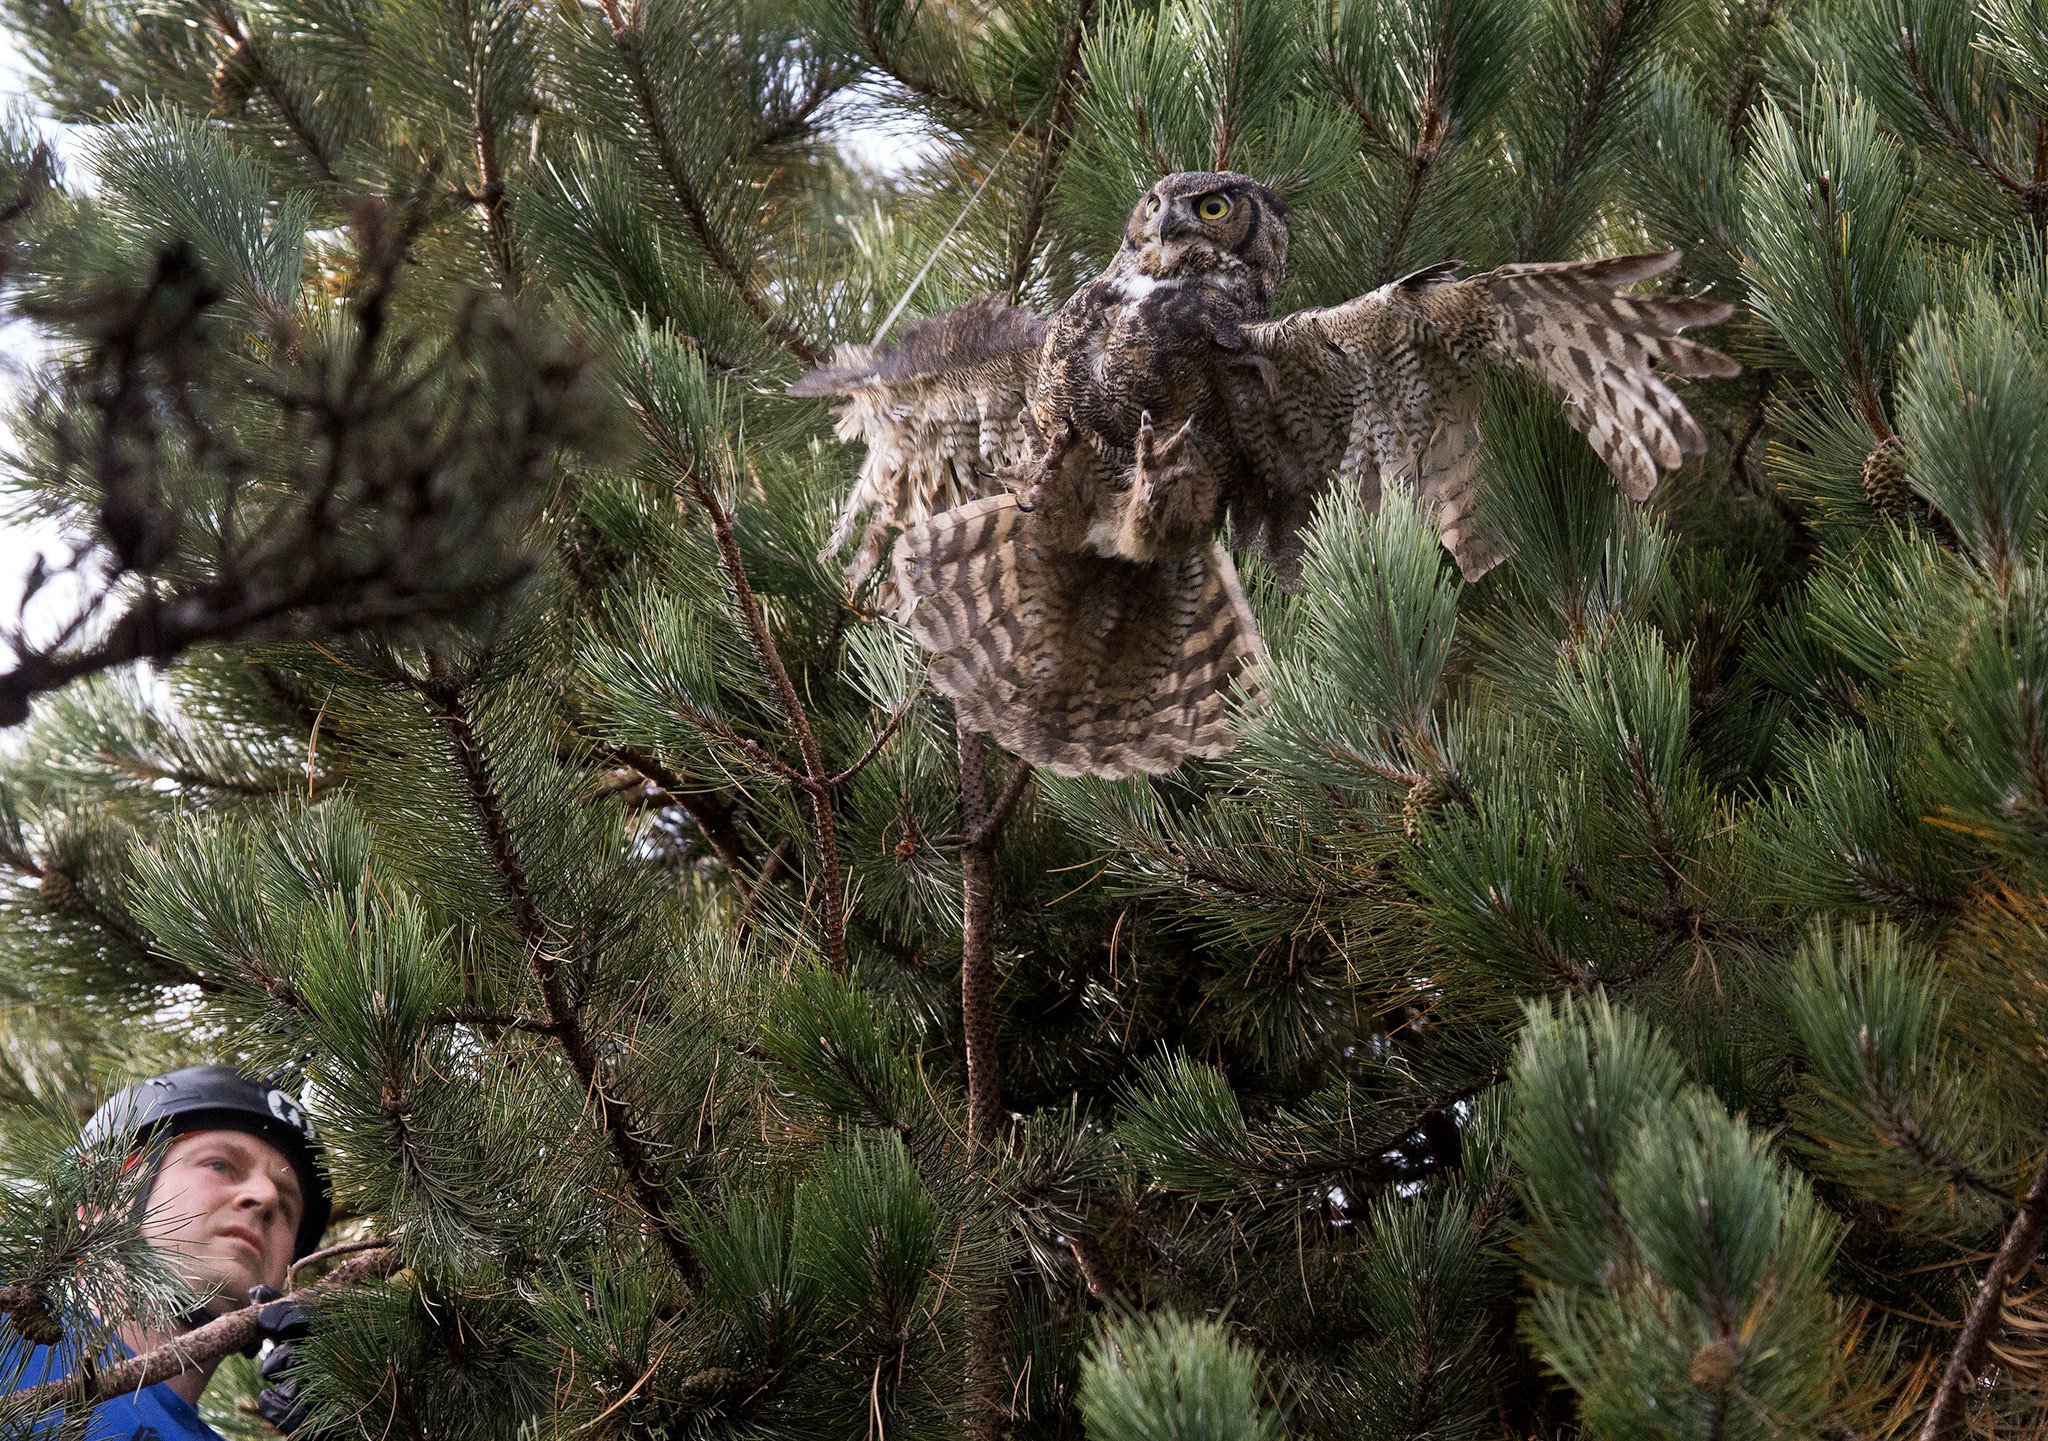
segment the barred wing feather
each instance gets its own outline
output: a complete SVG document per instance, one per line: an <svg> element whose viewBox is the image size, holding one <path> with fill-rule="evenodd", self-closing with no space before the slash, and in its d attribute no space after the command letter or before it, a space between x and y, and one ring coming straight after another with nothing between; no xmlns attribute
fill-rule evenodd
<svg viewBox="0 0 2048 1441"><path fill-rule="evenodd" d="M857 590L878 567L894 536L905 527L1001 488L996 473L1026 456L1026 440L1018 418L1028 398L1046 325L1039 315L988 297L910 325L893 346L841 346L831 364L810 372L788 387L793 395L839 397L837 434L865 442L866 455L821 559L837 556L859 535L859 544L845 569L848 586Z"/></svg>
<svg viewBox="0 0 2048 1441"><path fill-rule="evenodd" d="M1455 278L1456 262L1432 266L1338 306L1301 311L1242 331L1263 396L1245 379L1237 408L1241 425L1252 429L1248 450L1263 461L1265 492L1245 498L1240 528L1288 573L1299 555L1298 525L1274 525L1269 516L1300 513L1300 497L1344 476L1376 498L1382 483L1407 484L1423 500L1467 579L1479 577L1502 557L1474 511L1481 370L1490 362L1522 367L1544 380L1629 496L1647 498L1662 472L1705 448L1699 426L1665 377L1731 376L1740 368L1727 356L1680 333L1727 319L1732 307L1698 297L1628 294L1620 288L1665 273L1679 262L1677 251L1572 262L1515 264L1465 279Z"/></svg>

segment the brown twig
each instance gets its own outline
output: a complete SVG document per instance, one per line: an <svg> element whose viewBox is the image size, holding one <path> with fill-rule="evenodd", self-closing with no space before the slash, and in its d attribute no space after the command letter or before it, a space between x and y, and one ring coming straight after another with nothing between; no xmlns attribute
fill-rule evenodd
<svg viewBox="0 0 2048 1441"><path fill-rule="evenodd" d="M112 1397L128 1394L218 1361L243 1350L259 1339L258 1307L254 1305L220 1316L151 1350L108 1367L84 1368L70 1376L17 1391L5 1399L7 1408L17 1414L47 1415L57 1410L86 1409ZM305 1306L317 1304L359 1281L382 1279L394 1273L403 1262L399 1253L388 1245L343 1263L322 1278L292 1292L283 1299Z"/></svg>
<svg viewBox="0 0 2048 1441"><path fill-rule="evenodd" d="M752 932L754 915L763 896L771 884L786 877L794 877L788 868L787 859L791 844L786 836L776 842L763 862L759 873L753 885L743 890L741 907L734 923L735 944L744 948Z"/></svg>
<svg viewBox="0 0 2048 1441"><path fill-rule="evenodd" d="M2000 1325L2007 1291L2031 1264L2041 1244L2044 1222L2048 1222L2048 1153L2044 1155L2002 1243L1985 1274L1965 1316L1960 1337L1951 1354L1919 1435L1919 1441L1945 1441L1962 1419L1964 1407L1992 1339Z"/></svg>
<svg viewBox="0 0 2048 1441"><path fill-rule="evenodd" d="M1376 283L1383 284L1395 279L1428 179L1449 138L1449 45L1441 42L1432 49L1427 82L1420 110L1416 145L1408 161L1402 192L1383 246Z"/></svg>
<svg viewBox="0 0 2048 1441"><path fill-rule="evenodd" d="M661 803L683 811L739 883L745 886L745 878L753 869L752 859L737 824L738 807L731 797L721 792L708 790L645 751L626 745L602 745L599 752L608 763L624 766L636 772L659 790Z"/></svg>
<svg viewBox="0 0 2048 1441"><path fill-rule="evenodd" d="M851 766L827 778L825 784L830 788L836 789L852 780L876 758L899 729L916 703L915 697L895 709L866 750Z"/></svg>
<svg viewBox="0 0 2048 1441"><path fill-rule="evenodd" d="M426 1024L438 1027L464 1025L487 1029L506 1029L546 1036L556 1036L558 1029L556 1023L517 1013L458 1007L446 1010L430 1018Z"/></svg>
<svg viewBox="0 0 2048 1441"><path fill-rule="evenodd" d="M545 1003L550 1031L593 1105L634 1198L681 1275L693 1282L702 1275L702 1264L680 1224L679 1205L656 1168L651 1153L625 1104L609 1089L605 1065L573 999L555 945L526 872L495 781L492 777L459 682L442 671L411 682L444 731L480 829L487 856L503 887L513 911L514 926Z"/></svg>
<svg viewBox="0 0 2048 1441"><path fill-rule="evenodd" d="M1983 142L1965 130L1960 114L1939 93L1910 27L1899 31L1899 52L1911 79L1915 98L1928 125L1974 170L1989 179L2024 206L2031 221L2038 229L2048 217L2048 185L2013 174L1992 155Z"/></svg>
<svg viewBox="0 0 2048 1441"><path fill-rule="evenodd" d="M992 840L1005 825L1036 777L1035 767L1020 759L1016 763L1003 791L991 809L982 829ZM982 834L978 832L969 840L979 840Z"/></svg>
<svg viewBox="0 0 2048 1441"><path fill-rule="evenodd" d="M374 1237L339 1243L320 1249L292 1262L287 1272L287 1285L303 1271L340 1256L387 1249L395 1243L396 1235Z"/></svg>
<svg viewBox="0 0 2048 1441"><path fill-rule="evenodd" d="M998 835L987 800L983 738L956 724L962 829L965 840L962 851L963 907L961 1000L969 1105L968 1145L971 1153L986 1149L1001 1115L1001 1090L994 1001L996 985L993 960L993 864Z"/></svg>
<svg viewBox="0 0 2048 1441"><path fill-rule="evenodd" d="M1091 1297L1100 1304L1107 1304L1115 1299L1116 1293L1108 1260L1095 1236L1076 1232L1067 1235L1066 1239L1084 1284Z"/></svg>

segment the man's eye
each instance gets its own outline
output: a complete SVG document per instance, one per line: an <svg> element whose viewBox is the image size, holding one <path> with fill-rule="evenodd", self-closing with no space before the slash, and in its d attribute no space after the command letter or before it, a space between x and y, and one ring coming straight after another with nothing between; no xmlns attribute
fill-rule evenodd
<svg viewBox="0 0 2048 1441"><path fill-rule="evenodd" d="M1230 205L1228 199L1220 195L1205 196L1199 203L1197 212L1200 218L1213 221L1223 218L1229 213Z"/></svg>

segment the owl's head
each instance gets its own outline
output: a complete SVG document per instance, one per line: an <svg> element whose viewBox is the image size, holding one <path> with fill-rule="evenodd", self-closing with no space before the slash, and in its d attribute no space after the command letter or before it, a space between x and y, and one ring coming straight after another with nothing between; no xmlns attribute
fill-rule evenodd
<svg viewBox="0 0 2048 1441"><path fill-rule="evenodd" d="M1287 256L1289 207L1272 188L1236 172L1177 172L1163 177L1142 196L1128 218L1120 260L1147 275L1162 278L1190 276L1204 272L1249 272L1269 298L1283 280Z"/></svg>

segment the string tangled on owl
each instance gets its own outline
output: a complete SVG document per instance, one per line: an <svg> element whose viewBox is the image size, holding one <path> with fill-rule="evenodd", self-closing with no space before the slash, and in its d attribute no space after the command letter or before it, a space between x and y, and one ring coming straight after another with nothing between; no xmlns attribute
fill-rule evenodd
<svg viewBox="0 0 2048 1441"><path fill-rule="evenodd" d="M1412 490L1468 580L1498 564L1503 552L1474 511L1482 373L1487 364L1516 366L1545 380L1626 493L1638 501L1705 440L1665 377L1731 376L1735 362L1680 332L1726 319L1732 307L1697 297L1623 293L1677 264L1677 252L1505 266L1461 280L1457 261L1433 265L1339 305L1268 318L1287 265L1289 207L1270 187L1231 171L1168 174L1138 200L1112 263L1047 320L991 297L910 325L895 346L848 347L791 387L793 394L841 397L839 435L865 441L867 453L827 552L858 541L847 581L861 586L893 548L893 585L905 625L931 656L931 675L964 724L1055 773L1123 776L1229 750L1232 693L1254 689L1262 643L1222 536L1266 558L1286 586L1298 586L1303 536L1318 497L1334 485L1356 486L1373 504L1388 484Z"/></svg>

